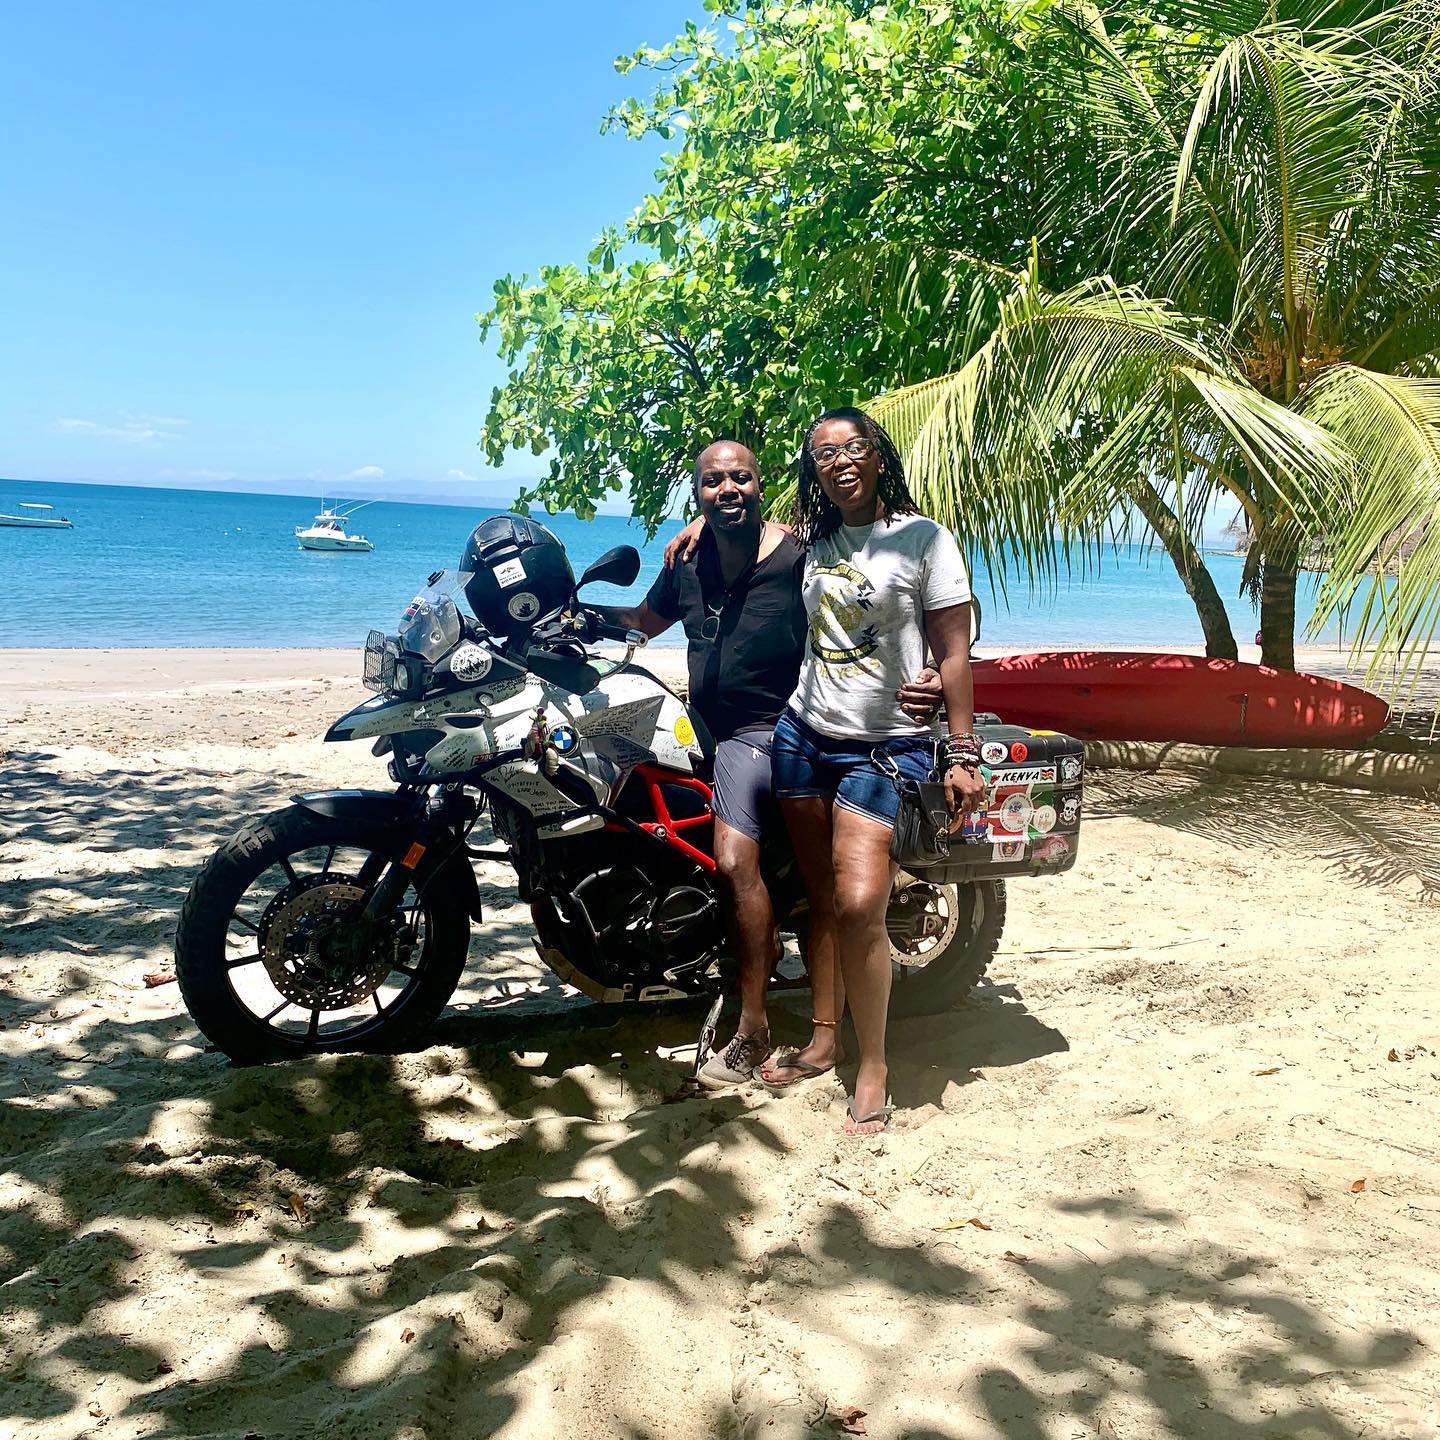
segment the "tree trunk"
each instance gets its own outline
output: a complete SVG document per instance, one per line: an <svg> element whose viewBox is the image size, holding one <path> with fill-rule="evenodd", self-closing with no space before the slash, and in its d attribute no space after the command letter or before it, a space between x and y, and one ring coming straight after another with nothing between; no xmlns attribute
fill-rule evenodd
<svg viewBox="0 0 1440 1440"><path fill-rule="evenodd" d="M1176 515L1152 487L1142 484L1136 498L1139 509L1166 549L1186 590L1195 606L1202 628L1208 657L1234 660L1238 658L1238 650L1228 615L1214 582L1199 553L1191 543Z"/></svg>
<svg viewBox="0 0 1440 1440"><path fill-rule="evenodd" d="M1267 555L1263 568L1260 603L1261 663L1276 669L1295 670L1294 637L1295 633L1297 574L1293 558L1274 563Z"/></svg>

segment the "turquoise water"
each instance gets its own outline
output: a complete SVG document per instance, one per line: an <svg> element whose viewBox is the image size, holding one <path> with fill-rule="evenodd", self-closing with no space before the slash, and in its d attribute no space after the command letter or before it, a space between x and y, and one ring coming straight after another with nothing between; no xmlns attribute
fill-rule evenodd
<svg viewBox="0 0 1440 1440"><path fill-rule="evenodd" d="M318 510L315 498L123 487L0 482L0 512L15 513L19 501L47 502L74 521L74 530L52 532L0 527L0 647L262 646L353 646L373 627L392 631L405 605L432 570L455 567L470 529L495 510L382 502L369 505L354 518L353 527L375 542L372 554L334 554L300 551L292 533ZM1132 548L1104 558L1097 574L1071 582L1049 597L1031 598L1017 588L1005 606L980 576L976 587L985 609L984 643L1019 650L1129 644L1150 648L1203 641L1193 608L1166 556ZM642 551L642 577L630 594L639 597L658 569L664 540L679 527L668 523L648 546L642 526L620 517L541 516L567 546L576 574L612 545L631 543ZM1206 557L1243 644L1257 629L1252 607L1236 597L1241 567L1235 556ZM1316 577L1303 577L1300 616L1307 619ZM604 602L621 598L606 586L587 593Z"/></svg>

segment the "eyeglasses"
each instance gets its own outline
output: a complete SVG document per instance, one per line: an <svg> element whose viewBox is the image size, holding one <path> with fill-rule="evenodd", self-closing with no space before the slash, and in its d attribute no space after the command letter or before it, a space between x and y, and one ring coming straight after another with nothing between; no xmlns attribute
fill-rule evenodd
<svg viewBox="0 0 1440 1440"><path fill-rule="evenodd" d="M875 445L871 439L864 437L855 437L841 445L828 444L811 449L811 455L817 466L826 468L833 464L841 451L853 459L862 460L874 453Z"/></svg>

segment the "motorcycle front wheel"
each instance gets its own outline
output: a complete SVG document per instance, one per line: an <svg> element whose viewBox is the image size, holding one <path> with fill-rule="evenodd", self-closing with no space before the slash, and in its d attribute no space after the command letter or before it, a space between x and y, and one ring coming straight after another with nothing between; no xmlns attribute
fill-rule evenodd
<svg viewBox="0 0 1440 1440"><path fill-rule="evenodd" d="M446 863L423 858L407 888L362 954L331 943L388 864L406 853L410 837L384 827L316 814L296 806L257 819L223 844L196 876L182 908L176 938L176 972L183 999L207 1039L238 1063L260 1063L322 1052L394 1050L435 1022L459 982L468 951L469 920L462 886L447 882Z"/></svg>

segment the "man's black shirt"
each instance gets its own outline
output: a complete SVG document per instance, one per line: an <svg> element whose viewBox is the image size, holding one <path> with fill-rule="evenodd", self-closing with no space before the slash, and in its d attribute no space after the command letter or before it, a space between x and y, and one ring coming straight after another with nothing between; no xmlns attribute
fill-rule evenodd
<svg viewBox="0 0 1440 1440"><path fill-rule="evenodd" d="M788 533L767 557L742 573L727 594L723 580L716 541L707 526L692 560L661 571L645 599L652 610L666 620L680 620L688 640L690 700L717 741L747 730L773 726L796 687L806 639L806 615L803 598L804 551ZM713 641L705 637L719 628Z"/></svg>

